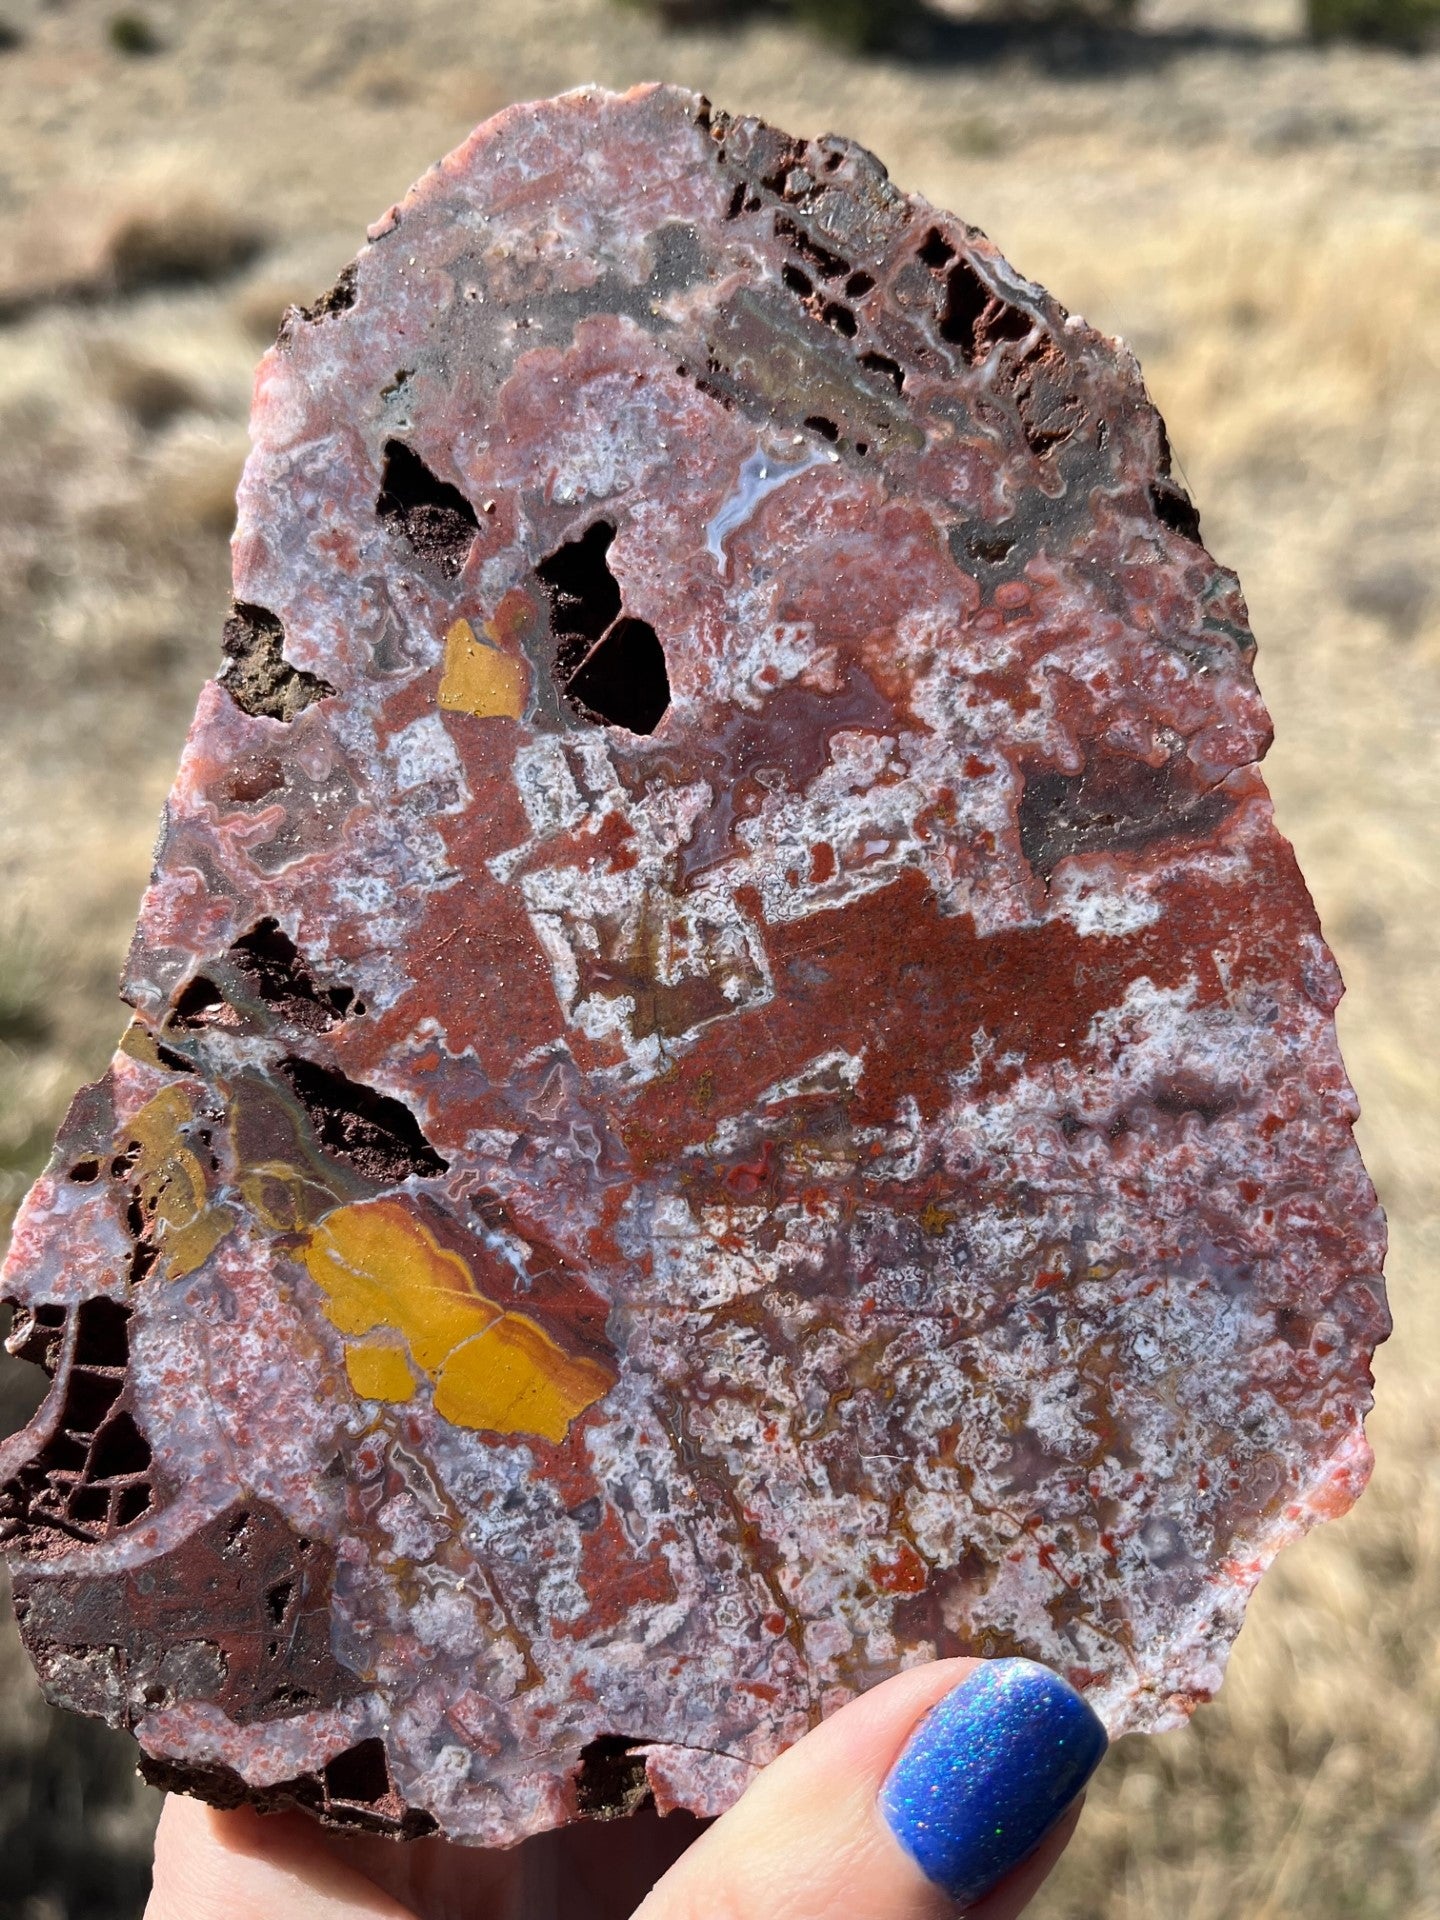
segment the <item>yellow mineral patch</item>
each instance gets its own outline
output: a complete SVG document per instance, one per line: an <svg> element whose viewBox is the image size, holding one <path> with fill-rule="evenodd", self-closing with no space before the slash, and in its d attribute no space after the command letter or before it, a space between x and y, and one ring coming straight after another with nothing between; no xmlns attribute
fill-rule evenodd
<svg viewBox="0 0 1440 1920"><path fill-rule="evenodd" d="M485 1329L499 1317L500 1309L481 1295L464 1260L440 1246L401 1203L381 1200L343 1208L329 1215L311 1235L305 1258L309 1273L328 1297L327 1315L342 1334L362 1335L382 1326L403 1335L418 1366L433 1374L457 1345Z"/></svg>
<svg viewBox="0 0 1440 1920"><path fill-rule="evenodd" d="M170 1280L182 1278L201 1266L234 1223L229 1209L211 1206L205 1167L183 1138L182 1128L195 1117L185 1089L174 1084L145 1104L117 1134L117 1150L138 1149L132 1173L144 1222Z"/></svg>
<svg viewBox="0 0 1440 1920"><path fill-rule="evenodd" d="M524 661L493 646L477 636L469 620L458 618L446 632L444 666L438 697L442 708L467 712L478 717L521 717L524 712L528 677Z"/></svg>
<svg viewBox="0 0 1440 1920"><path fill-rule="evenodd" d="M614 1376L596 1361L570 1356L532 1318L504 1310L481 1292L465 1259L440 1244L401 1202L383 1199L339 1208L310 1233L304 1256L309 1273L326 1297L326 1315L347 1340L346 1368L357 1392L370 1399L409 1399L414 1382L398 1347L355 1343L381 1329L400 1335L415 1366L435 1381L435 1409L456 1425L508 1434L531 1433L558 1443L575 1417L609 1390Z"/></svg>
<svg viewBox="0 0 1440 1920"><path fill-rule="evenodd" d="M132 1020L123 1032L118 1050L144 1064L159 1069L163 1068L156 1041L149 1028L138 1020Z"/></svg>
<svg viewBox="0 0 1440 1920"><path fill-rule="evenodd" d="M393 1403L402 1403L412 1398L417 1383L402 1349L388 1345L358 1344L346 1348L346 1367L351 1386L359 1397Z"/></svg>
<svg viewBox="0 0 1440 1920"><path fill-rule="evenodd" d="M563 1439L571 1421L610 1389L614 1377L595 1361L567 1355L540 1326L525 1316L508 1312L493 1326L456 1349L441 1368L435 1387L435 1409L456 1425L499 1432L536 1434L556 1444Z"/></svg>

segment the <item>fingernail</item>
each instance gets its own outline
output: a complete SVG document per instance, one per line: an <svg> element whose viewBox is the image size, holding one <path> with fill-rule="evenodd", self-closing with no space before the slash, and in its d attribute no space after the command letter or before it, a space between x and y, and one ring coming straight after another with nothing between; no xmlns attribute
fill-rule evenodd
<svg viewBox="0 0 1440 1920"><path fill-rule="evenodd" d="M1109 1740L1101 1721L1074 1689L1048 1668L1025 1659L999 1659L982 1665L931 1710L909 1741L881 1789L880 1808L893 1833L924 1873L963 1906L978 1900L1032 1852L1075 1799L1102 1759Z"/></svg>

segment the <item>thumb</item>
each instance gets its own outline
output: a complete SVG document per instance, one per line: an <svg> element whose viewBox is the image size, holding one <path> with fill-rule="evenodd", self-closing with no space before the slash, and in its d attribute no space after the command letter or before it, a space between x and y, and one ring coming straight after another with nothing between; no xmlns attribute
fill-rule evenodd
<svg viewBox="0 0 1440 1920"><path fill-rule="evenodd" d="M937 1920L958 1910L982 1920L1010 1920L1024 1909L1063 1849L1078 1813L1077 1800L1108 1745L1103 1725L1077 1693L1049 1669L1024 1659L944 1661L903 1673L848 1705L764 1770L740 1801L659 1881L635 1920L875 1920Z"/></svg>

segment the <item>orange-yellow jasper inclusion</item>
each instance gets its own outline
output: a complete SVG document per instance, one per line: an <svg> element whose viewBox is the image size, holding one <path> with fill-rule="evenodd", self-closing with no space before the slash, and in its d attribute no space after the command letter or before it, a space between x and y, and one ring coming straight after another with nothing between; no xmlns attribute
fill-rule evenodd
<svg viewBox="0 0 1440 1920"><path fill-rule="evenodd" d="M457 1254L441 1246L401 1203L383 1199L333 1211L310 1235L304 1256L308 1272L326 1296L326 1314L347 1341L346 1365L351 1384L362 1397L394 1402L410 1399L416 1384L409 1361L433 1381L436 1411L457 1426L508 1434L531 1434L558 1444L573 1420L614 1385L613 1375L596 1361L567 1354L536 1321L503 1309L480 1292L468 1264Z"/></svg>
<svg viewBox="0 0 1440 1920"><path fill-rule="evenodd" d="M374 1344L354 1344L346 1347L346 1370L351 1386L359 1397L383 1402L398 1403L408 1401L413 1395L416 1385L415 1377L404 1351L398 1346Z"/></svg>
<svg viewBox="0 0 1440 1920"><path fill-rule="evenodd" d="M211 1205L205 1168L186 1142L186 1130L194 1118L190 1099L180 1086L170 1086L150 1100L133 1117L125 1130L125 1144L132 1155L137 1198L142 1217L147 1219L168 1279L178 1280L199 1269L235 1222L231 1210Z"/></svg>
<svg viewBox="0 0 1440 1920"><path fill-rule="evenodd" d="M523 661L478 638L468 619L455 620L446 633L444 665L438 696L440 707L482 717L521 717L525 709L529 681Z"/></svg>

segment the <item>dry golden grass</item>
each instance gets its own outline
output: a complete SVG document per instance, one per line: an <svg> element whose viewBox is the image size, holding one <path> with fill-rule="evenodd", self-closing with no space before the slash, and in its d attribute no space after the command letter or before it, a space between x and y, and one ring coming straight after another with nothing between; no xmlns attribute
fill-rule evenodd
<svg viewBox="0 0 1440 1920"><path fill-rule="evenodd" d="M986 227L1024 271L1136 346L1216 550L1245 581L1278 738L1267 772L1350 984L1341 1037L1365 1108L1360 1140L1392 1218L1396 1338L1380 1359L1374 1484L1354 1513L1283 1555L1258 1592L1221 1697L1180 1734L1124 1743L1100 1773L1077 1842L1033 1911L1046 1920L1440 1920L1440 1398L1431 1390L1440 1348L1430 1277L1440 1266L1440 975L1432 950L1440 905L1440 569L1440 238L1433 219L1440 155L1432 118L1440 64L1280 44L1299 16L1291 0L1196 6L1187 18L1279 37L1137 58L1124 71L942 70L849 61L780 26L670 38L599 0L418 0L401 31L379 0L155 7L163 52L127 63L105 44L104 9L81 1L24 16L30 38L0 64L0 156L31 251L0 242L0 291L19 274L31 308L7 328L0 381L0 1209L13 1204L72 1085L101 1065L117 1023L112 992L165 787L199 679L213 662L225 587L224 538L257 334L288 297L324 287L368 220L485 110L586 79L678 78L807 133L837 125L874 145L900 178ZM120 1920L133 1913L150 1798L126 1788L118 1747L41 1709L12 1639L0 1645L0 1834L12 1865L0 1920ZM148 193L157 232L194 230L194 181L204 181L207 231L267 240L252 267L197 250L187 284L79 308L45 302ZM1186 25L1185 0L1150 0L1141 15L1158 31ZM70 1805L62 1842L50 1843L57 1797Z"/></svg>
<svg viewBox="0 0 1440 1920"><path fill-rule="evenodd" d="M1283 1555L1256 1595L1221 1698L1181 1734L1122 1743L1097 1782L1077 1843L1035 1909L1048 1920L1148 1920L1167 1913L1208 1920L1440 1915L1440 1418L1428 1385L1440 1356L1428 1281L1440 1256L1440 1108L1433 1063L1438 978L1432 939L1440 900L1440 598L1435 589L1440 496L1440 246L1399 195L1347 205L1329 173L1275 166L1248 180L1212 174L1203 196L1180 193L1104 247L1044 211L1013 205L993 227L1014 258L1098 322L1134 336L1214 547L1247 584L1278 740L1267 767L1282 823L1294 840L1351 985L1341 1018L1347 1059L1366 1108L1360 1141L1392 1217L1396 1341L1380 1357L1376 1479L1355 1513Z"/></svg>

